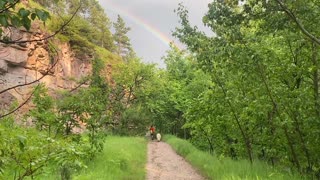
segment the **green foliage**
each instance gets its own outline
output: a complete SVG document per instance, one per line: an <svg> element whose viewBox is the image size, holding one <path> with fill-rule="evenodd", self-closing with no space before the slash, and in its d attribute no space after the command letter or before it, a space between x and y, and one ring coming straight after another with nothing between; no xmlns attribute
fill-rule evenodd
<svg viewBox="0 0 320 180"><path fill-rule="evenodd" d="M260 161L256 161L252 164L246 160L238 160L236 161L226 157L221 156L211 155L205 152L201 151L197 149L190 143L188 141L176 138L175 136L165 135L164 140L170 144L177 153L184 157L196 168L204 175L210 179L273 179L281 180L288 179L301 179L301 177L293 175L289 172L284 171L279 168L272 167Z"/></svg>
<svg viewBox="0 0 320 180"><path fill-rule="evenodd" d="M121 126L118 130L118 134L125 135L135 135L144 136L146 131L146 127L150 124L153 124L149 121L153 118L152 117L150 112L146 111L147 107L141 104L134 104L128 108L122 113L121 122Z"/></svg>
<svg viewBox="0 0 320 180"><path fill-rule="evenodd" d="M92 33L95 31L95 28L89 24L91 23L84 19L79 17L75 17L75 19L66 27L62 33L62 35L66 36L69 40L68 41L77 55L78 57L82 57L85 55L92 55L94 52L94 45L92 41L93 37ZM55 31L59 29L64 22L59 23L52 24L52 29ZM65 16L66 19L71 17L69 16Z"/></svg>
<svg viewBox="0 0 320 180"><path fill-rule="evenodd" d="M108 180L117 179L145 179L145 164L147 160L146 157L147 143L143 138L125 137L118 137L110 136L106 138L105 147L103 151L99 156L95 158L88 164L88 168L80 172L74 179L80 179L78 180L87 179L104 179Z"/></svg>
<svg viewBox="0 0 320 180"><path fill-rule="evenodd" d="M145 102L155 97L155 94L152 92L154 84L156 83L158 78L155 76L154 72L156 72L155 66L152 64L144 64L137 58L132 58L126 63L119 64L114 68L113 79L117 84L113 89L111 93L112 118L115 125L113 128L115 133L124 134L141 134L145 133L146 127L150 125L152 117L152 113Z"/></svg>
<svg viewBox="0 0 320 180"><path fill-rule="evenodd" d="M36 107L34 109L30 110L29 115L34 118L33 122L34 122L36 126L40 131L42 130L46 130L48 134L49 137L54 126L58 124L56 115L53 109L54 105L53 98L48 95L48 91L44 84L39 84L39 85L35 87L33 98L33 103Z"/></svg>
<svg viewBox="0 0 320 180"><path fill-rule="evenodd" d="M117 21L117 22L113 24L115 31L114 36L113 34L115 45L116 50L115 52L120 56L127 60L126 57L129 56L132 51L130 40L127 35L127 34L130 30L130 28L128 27L126 27L124 20L118 14Z"/></svg>
<svg viewBox="0 0 320 180"><path fill-rule="evenodd" d="M104 63L99 60L95 60L93 67L94 72L91 77L91 83L88 88L79 90L75 93L70 93L60 94L58 103L53 98L48 95L48 90L44 84L38 84L34 89L32 101L35 106L28 114L27 118L33 120L35 128L23 127L18 126L11 120L3 120L0 124L0 137L2 140L0 144L1 160L0 158L0 168L1 176L5 178L16 179L22 179L26 177L46 177L51 172L64 179L70 179L75 172L86 167L85 162L95 157L96 153L103 150L103 145L105 137L105 131L104 126L108 120L107 109L109 94L106 82L101 77L100 73L103 68ZM86 132L82 134L75 134L75 128L80 128L81 122L84 129L84 125Z"/></svg>
<svg viewBox="0 0 320 180"><path fill-rule="evenodd" d="M48 20L50 16L48 12L42 9L35 8L31 8L29 9L25 7L20 7L16 9L17 5L19 5L20 1L6 0L2 0L0 3L0 12L1 10L0 19L0 26L6 28L10 26L17 27L23 27L27 30L30 30L31 26L31 22L37 19L44 22ZM2 34L3 30L0 31L1 40L9 40L8 37L2 36Z"/></svg>
<svg viewBox="0 0 320 180"><path fill-rule="evenodd" d="M108 120L107 112L108 100L109 95L106 82L101 78L100 73L101 69L103 68L100 60L95 60L96 63L93 64L93 74L91 78L91 84L89 88L79 90L76 94L70 93L64 94L62 99L58 102L57 106L59 113L60 129L65 129L60 132L67 135L72 134L72 130L75 128L81 128L80 123L85 124L86 128L88 132L89 141L91 145L92 157L96 151L101 151L104 137L103 132L104 125Z"/></svg>
<svg viewBox="0 0 320 180"><path fill-rule="evenodd" d="M316 41L309 36L319 34L312 26L318 22L315 15L319 13L313 6L315 2L310 2L303 8L299 5L302 1L293 2L271 1L266 2L248 1L237 4L233 1L215 1L209 4L209 10L203 18L203 22L212 29L214 36L208 36L189 24L188 11L181 5L176 12L180 17L181 26L173 34L187 46L188 52L181 52L173 47L167 54L165 58L167 69L163 76L166 80L163 86L158 86L162 96L154 102L149 104L153 111L159 119L166 116L160 123L165 125L166 130L185 138L190 137L191 142L213 154L227 156L237 159L246 158L253 162L259 159L270 163L275 166L279 165L294 169L313 178L318 178L319 174L318 137L319 101L319 67L318 63L319 49ZM297 30L297 22L294 17L298 18L300 25ZM312 20L305 17L315 17Z"/></svg>
<svg viewBox="0 0 320 180"><path fill-rule="evenodd" d="M56 31L60 29L63 24L75 13L77 8L79 8L79 10L72 21L62 30L61 34L58 34L57 37L63 42L69 42L76 54L79 59L83 59L84 57L89 56L96 55L96 49L100 47L112 52L114 48L112 35L110 31L111 23L98 1L92 0L81 1L75 0L71 1L61 0L57 3L40 1L39 2L47 8L51 10L52 14L52 19L49 23L49 29L52 31ZM95 58L100 58L98 54Z"/></svg>
<svg viewBox="0 0 320 180"><path fill-rule="evenodd" d="M1 170L0 177L6 179L22 179L28 177L32 178L42 174L47 174L45 170L49 164L51 165L59 166L67 164L74 168L81 168L85 167L83 161L86 157L86 153L87 149L85 144L78 144L68 139L59 139L53 138L43 133L39 133L36 129L30 128L20 127L15 124L12 119L8 118L3 120L0 125L0 136L1 140L0 145L0 150L1 154L0 161L0 168Z"/></svg>

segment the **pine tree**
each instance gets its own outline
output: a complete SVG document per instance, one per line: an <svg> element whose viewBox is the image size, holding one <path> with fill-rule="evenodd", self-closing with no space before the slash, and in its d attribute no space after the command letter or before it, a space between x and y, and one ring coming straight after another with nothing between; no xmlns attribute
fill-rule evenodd
<svg viewBox="0 0 320 180"><path fill-rule="evenodd" d="M115 30L114 37L114 41L116 48L115 52L120 56L126 59L127 56L131 53L132 49L131 45L130 40L127 35L127 34L130 30L130 28L128 27L126 27L124 20L118 14L117 22L115 23L113 23Z"/></svg>

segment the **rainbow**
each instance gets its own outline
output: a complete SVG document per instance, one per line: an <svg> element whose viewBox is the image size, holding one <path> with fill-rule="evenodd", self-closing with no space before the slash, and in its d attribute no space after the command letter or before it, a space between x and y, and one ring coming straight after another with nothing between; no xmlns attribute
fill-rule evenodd
<svg viewBox="0 0 320 180"><path fill-rule="evenodd" d="M112 11L112 12L121 15L119 16L123 16L129 19L136 24L140 26L161 41L164 45L168 46L171 44L175 46L175 47L179 49L179 46L172 41L174 40L171 39L166 35L151 24L146 21L138 16L137 16L129 11L126 11L112 2L108 2L109 7L108 5L106 8L106 9Z"/></svg>

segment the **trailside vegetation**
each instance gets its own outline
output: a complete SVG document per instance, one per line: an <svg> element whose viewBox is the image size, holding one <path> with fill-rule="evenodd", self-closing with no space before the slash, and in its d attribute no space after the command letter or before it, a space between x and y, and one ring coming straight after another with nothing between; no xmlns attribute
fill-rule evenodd
<svg viewBox="0 0 320 180"><path fill-rule="evenodd" d="M98 153L102 151L105 137L105 124L109 121L109 117L106 112L108 109L108 99L109 95L106 82L100 77L99 68L93 65L94 73L90 78L91 79L89 87L79 90L75 93L69 92L60 93L59 102L48 94L48 90L44 84L38 84L35 88L32 99L33 105L36 107L32 109L25 116L26 121L32 121L32 126L26 127L17 125L14 121L14 116L10 116L1 119L0 126L0 150L1 154L0 161L0 177L6 179L23 179L28 177L33 178L51 172L59 175L61 179L70 179L73 173L86 167L86 162L93 159Z"/></svg>
<svg viewBox="0 0 320 180"><path fill-rule="evenodd" d="M176 152L183 157L198 170L202 174L209 179L255 179L286 180L296 180L307 179L298 175L299 174L294 175L287 171L281 168L277 167L273 167L262 161L256 161L251 164L250 161L242 159L236 161L229 157L226 157L222 155L213 155L207 152L201 151L189 142L171 135L165 135L164 139L167 143L171 145Z"/></svg>
<svg viewBox="0 0 320 180"><path fill-rule="evenodd" d="M146 107L144 101L150 94L149 90L151 86L156 69L154 65L142 63L130 47L130 51L124 58L111 53L117 44L110 31L111 23L101 7L96 0L80 1L60 1L31 1L24 5L17 1L14 5L10 0L5 6L10 10L14 10L15 4L24 7L30 14L33 10L45 13L50 19L41 16L39 19L45 23L41 27L44 32L53 33L44 40L51 40L52 50L58 55L59 50L55 49L55 43L64 42L69 43L76 56L77 60L89 60L92 65L92 73L86 77L74 80L80 85L69 91L58 91L48 88L44 83L37 83L40 79L26 85L34 85L29 98L21 105L13 104L10 109L1 109L0 128L0 179L19 179L50 178L52 174L54 179L72 179L75 174L86 169L92 160L97 160L96 155L103 155L104 151L110 152L111 148L105 149L109 144L105 144L106 134L113 134L129 135L144 134L145 125L149 124L151 112L145 111ZM129 171L127 177L131 176L144 177L144 169L146 149L144 139L140 143L142 147L138 145L134 153L140 153L141 160L133 165L127 162L127 159L121 159L121 171ZM13 112L30 101L32 105L30 111L23 116L18 117ZM16 14L10 11L5 18L14 18L23 14ZM141 164L141 172L137 173L132 169ZM30 23L26 19L35 16L31 14L25 16L23 23ZM7 39L8 43L21 43L18 41ZM58 62L57 57L53 57L55 61L51 68ZM9 24L14 27L19 28L18 24ZM29 126L20 125L18 121ZM116 166L118 161L110 165ZM9 87L6 91L16 88ZM31 29L28 25L25 30ZM2 27L8 27L4 23ZM120 36L126 36L126 32ZM140 112L145 115L140 116Z"/></svg>
<svg viewBox="0 0 320 180"><path fill-rule="evenodd" d="M107 136L104 146L104 150L95 158L88 164L88 168L82 171L73 178L76 180L99 179L109 180L120 179L145 179L146 172L145 169L145 165L147 162L146 149L147 151L147 142L144 138L140 137L127 137L111 136Z"/></svg>
<svg viewBox="0 0 320 180"><path fill-rule="evenodd" d="M45 84L37 83L40 79L22 86L35 84L29 98L19 106L14 103L10 109L1 109L0 128L0 179L33 179L48 174L56 174L59 179L71 179L74 173L87 167L87 163L103 150L106 125L110 119L108 115L110 90L104 74L108 60L100 58L114 58L107 49L112 49L113 43L109 29L108 20L98 23L99 18L95 19L96 14L103 13L103 17L107 18L101 6L95 1L90 1L88 6L84 8L77 2L52 1L48 2L41 0L43 7L31 1L23 4L18 1L6 1L0 4L3 8L1 15L5 17L0 23L2 27L18 28L22 25L26 30L30 30L33 21L37 22L36 18L44 22L43 31L50 33L50 31L55 33L42 40L60 39L69 42L80 60L89 59L92 63L92 74L78 81L80 86L70 91L60 92L47 88ZM19 117L14 114L15 110L25 105L27 101L32 101L32 107L29 112ZM11 39L4 34L0 41L4 43L22 43L20 40ZM50 44L58 57L58 50L53 45L58 41L51 41ZM52 69L58 61L54 56L55 61L48 71ZM14 86L2 91L16 88ZM64 17L58 20L57 15ZM20 18L21 22L13 21ZM79 48L84 48L80 54ZM80 88L84 83L86 88ZM95 52L98 48L100 55ZM64 10L69 9L69 14ZM20 125L22 123L30 126ZM74 40L78 41L73 45ZM47 71L43 77L48 74ZM90 9L90 13L86 12Z"/></svg>
<svg viewBox="0 0 320 180"><path fill-rule="evenodd" d="M213 154L226 156L236 160L246 158L253 164L257 161L265 161L272 165L285 167L292 172L298 172L316 180L320 177L319 128L319 49L317 28L319 13L316 7L317 2L293 1L250 1L214 1L208 5L209 9L203 19L204 24L212 30L212 35L208 35L194 27L189 22L187 9L181 5L176 11L180 17L181 26L176 28L174 35L187 46L187 51L181 51L173 47L164 58L167 66L165 87L156 91L161 92L161 99L152 104L161 127L166 126L163 130L191 140L196 146Z"/></svg>

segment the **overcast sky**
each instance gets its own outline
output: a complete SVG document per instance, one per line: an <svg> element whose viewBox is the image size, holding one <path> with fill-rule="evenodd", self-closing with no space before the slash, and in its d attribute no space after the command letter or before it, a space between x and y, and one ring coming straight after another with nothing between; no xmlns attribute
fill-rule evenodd
<svg viewBox="0 0 320 180"><path fill-rule="evenodd" d="M164 38L159 38L164 36L176 42L178 41L171 36L172 32L179 24L179 19L174 10L177 9L179 3L182 2L187 8L189 12L189 19L192 24L205 31L209 30L202 26L202 18L208 9L208 5L212 0L98 0L104 9L105 8L107 14L113 22L115 22L118 14L125 20L127 26L131 28L131 30L128 34L134 49L139 57L141 57L144 62L153 62L159 64L161 68L165 66L161 57L165 56L165 52L169 49L169 44L163 42Z"/></svg>

